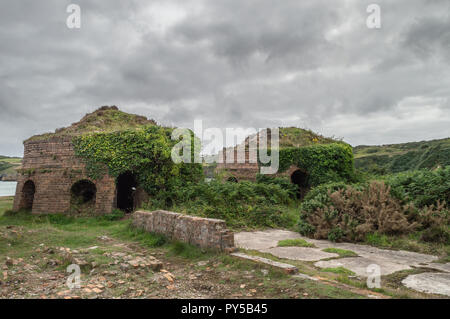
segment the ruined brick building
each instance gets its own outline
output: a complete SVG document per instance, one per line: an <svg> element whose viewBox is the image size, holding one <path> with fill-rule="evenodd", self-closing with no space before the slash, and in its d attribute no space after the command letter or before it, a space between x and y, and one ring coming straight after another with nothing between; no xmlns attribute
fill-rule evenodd
<svg viewBox="0 0 450 319"><path fill-rule="evenodd" d="M267 129L259 132L246 138L243 143L234 147L226 148L219 152L218 157L218 163L215 171L218 174L222 174L225 180L232 182L236 182L244 180L255 181L260 171L260 164L257 159L257 153L259 148L265 148L271 145L271 130ZM271 176L280 177L288 177L292 183L297 185L299 189L299 196L302 197L307 190L308 187L307 182L308 172L303 168L291 165L288 169L277 173Z"/></svg>
<svg viewBox="0 0 450 319"><path fill-rule="evenodd" d="M258 150L270 148L272 144L271 129L266 129L247 137L244 142L234 147L226 148L219 152L218 157L218 163L215 169L215 173L225 180L232 182L238 182L244 180L255 181L259 173L261 173L261 165L257 159ZM311 131L295 127L278 128L278 142L280 153L288 149L302 150L306 147L327 144L341 143L340 141L317 134ZM309 163L309 167L291 164L281 169L276 173L268 176L275 177L282 177L287 178L298 187L298 197L301 198L307 193L310 187L311 165L320 166L320 162L314 162L313 164ZM330 154L325 156L329 162L334 162L340 157L335 154ZM335 168L338 173L340 169L338 164Z"/></svg>
<svg viewBox="0 0 450 319"><path fill-rule="evenodd" d="M119 123L114 123L110 115L120 111L115 107L103 107L87 115L80 121L67 128L57 130L53 133L36 136L24 141L24 154L22 166L19 172L14 203L14 210L29 209L35 214L48 213L66 213L73 209L81 207L97 213L109 213L115 208L130 211L139 205L146 196L145 192L140 188L131 172L126 172L115 179L107 174L95 182L87 176L85 163L79 158L75 154L72 138L81 131L90 130L95 131L96 127L105 126L113 127ZM136 124L155 123L143 117L120 112L131 117Z"/></svg>

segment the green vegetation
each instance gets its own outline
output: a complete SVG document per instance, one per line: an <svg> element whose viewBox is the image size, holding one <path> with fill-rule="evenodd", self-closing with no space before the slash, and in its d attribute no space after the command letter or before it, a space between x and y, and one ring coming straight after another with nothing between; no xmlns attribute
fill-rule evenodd
<svg viewBox="0 0 450 319"><path fill-rule="evenodd" d="M296 148L283 148L279 150L279 171L282 172L288 169L292 164L305 170L308 174L307 184L310 186L315 186L326 182L351 181L354 179L353 161L353 154L350 146L343 143L335 143L331 144L322 144Z"/></svg>
<svg viewBox="0 0 450 319"><path fill-rule="evenodd" d="M442 167L450 165L450 138L437 140L376 146L358 146L353 149L355 156L355 165L356 169L373 174L379 175L426 168L431 169L438 167Z"/></svg>
<svg viewBox="0 0 450 319"><path fill-rule="evenodd" d="M188 181L199 181L203 176L201 164L175 164L172 160L171 155L172 147L178 142L171 139L172 129L152 125L133 130L125 130L108 133L87 134L74 137L73 142L76 155L84 159L86 163L88 175L94 179L99 179L107 170L111 176L116 177L125 172L132 172L137 178L140 185L150 194L166 191L175 186L179 186Z"/></svg>
<svg viewBox="0 0 450 319"><path fill-rule="evenodd" d="M431 171L426 169L395 174L383 177L387 184L391 186L392 191L391 192L395 197L405 202L413 202L417 207L421 208L435 204L439 201L450 203L450 165L444 168Z"/></svg>
<svg viewBox="0 0 450 319"><path fill-rule="evenodd" d="M358 256L355 252L348 250L336 248L325 248L327 249L323 249L322 251L330 253L334 253L338 254L340 258L350 257L354 257Z"/></svg>
<svg viewBox="0 0 450 319"><path fill-rule="evenodd" d="M343 267L338 267L334 268L324 268L320 270L323 272L329 272L337 274L349 275L350 276L354 275L356 274L352 271Z"/></svg>
<svg viewBox="0 0 450 319"><path fill-rule="evenodd" d="M307 195L301 205L301 211L298 229L301 234L317 238L324 238L335 241L361 241L376 246L389 248L402 249L445 255L449 253L450 235L450 216L448 204L450 186L449 182L450 166L432 171L426 170L407 172L386 176L382 180L362 182L353 184L337 183L324 184L313 188Z"/></svg>
<svg viewBox="0 0 450 319"><path fill-rule="evenodd" d="M281 247L315 247L315 245L306 241L307 240L301 239L285 239L287 240L282 240L278 242L278 246Z"/></svg>
<svg viewBox="0 0 450 319"><path fill-rule="evenodd" d="M4 212L12 208L13 200L14 202L14 197L0 197L0 216L1 218L4 213Z"/></svg>
<svg viewBox="0 0 450 319"><path fill-rule="evenodd" d="M0 176L3 175L10 176L14 176L17 174L16 169L17 168L21 165L21 158L13 157L0 156Z"/></svg>
<svg viewBox="0 0 450 319"><path fill-rule="evenodd" d="M291 191L287 190L276 184L258 183L243 181L239 183L212 181L210 182L190 183L184 186L175 188L169 191L159 193L150 199L147 209L164 209L203 217L224 219L231 228L277 227L291 227L296 223L298 207Z"/></svg>
<svg viewBox="0 0 450 319"><path fill-rule="evenodd" d="M280 127L279 130L280 136L279 140L279 144L280 148L302 147L320 144L327 144L341 142L333 138L328 138L313 132L310 130L294 127Z"/></svg>

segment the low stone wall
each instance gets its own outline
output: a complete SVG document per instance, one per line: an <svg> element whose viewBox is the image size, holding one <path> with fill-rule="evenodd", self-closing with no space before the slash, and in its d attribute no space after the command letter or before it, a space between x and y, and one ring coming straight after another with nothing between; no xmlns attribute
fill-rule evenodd
<svg viewBox="0 0 450 319"><path fill-rule="evenodd" d="M180 241L204 248L219 250L229 252L234 250L234 234L230 230L226 229L225 221L221 220L195 217L167 211L158 210L153 212L139 211L135 212L132 216L132 222L134 227L140 228L150 232L164 235L171 239Z"/></svg>

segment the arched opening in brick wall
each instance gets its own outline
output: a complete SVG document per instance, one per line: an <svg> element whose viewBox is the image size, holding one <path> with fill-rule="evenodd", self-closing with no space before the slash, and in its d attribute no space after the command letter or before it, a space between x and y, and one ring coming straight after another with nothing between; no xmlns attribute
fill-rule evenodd
<svg viewBox="0 0 450 319"><path fill-rule="evenodd" d="M135 200L136 192L138 185L135 175L129 171L122 174L117 178L117 182L116 184L117 188L116 203L117 208L124 211L128 213L133 211L135 207Z"/></svg>
<svg viewBox="0 0 450 319"><path fill-rule="evenodd" d="M28 180L28 181L24 183L24 185L22 189L20 207L22 209L29 209L31 210L33 206L35 191L36 193L36 188L34 182L30 180Z"/></svg>
<svg viewBox="0 0 450 319"><path fill-rule="evenodd" d="M296 185L297 185L298 189L297 196L299 198L303 198L306 193L308 189L308 174L305 172L301 170L295 170L291 175L291 182Z"/></svg>
<svg viewBox="0 0 450 319"><path fill-rule="evenodd" d="M78 212L88 212L95 208L96 194L97 192L96 185L92 182L88 180L80 180L72 185L71 190L71 210Z"/></svg>
<svg viewBox="0 0 450 319"><path fill-rule="evenodd" d="M238 179L236 177L232 176L228 178L227 181L229 182L238 183Z"/></svg>

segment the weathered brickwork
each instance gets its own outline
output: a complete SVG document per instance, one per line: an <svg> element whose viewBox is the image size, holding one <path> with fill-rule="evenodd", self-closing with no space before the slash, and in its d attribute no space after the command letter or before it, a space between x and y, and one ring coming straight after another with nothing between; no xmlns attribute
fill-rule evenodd
<svg viewBox="0 0 450 319"><path fill-rule="evenodd" d="M81 180L90 180L86 174L85 165L75 154L73 146L70 137L52 137L45 140L29 140L24 143L24 156L21 170L19 173L14 204L14 211L23 208L32 208L32 213L36 214L49 213L64 213L69 211L71 196L71 189L74 184ZM115 196L116 192L115 179L106 174L101 180L95 181L91 181L96 185L95 204L95 211L98 213L110 213L115 205ZM34 195L31 201L32 205L30 206L30 196L29 187L23 187L27 184L34 183Z"/></svg>
<svg viewBox="0 0 450 319"><path fill-rule="evenodd" d="M239 158L239 153L236 147L234 148L224 149L219 152L219 162L216 168L216 173L226 172L225 178L235 177L237 181L244 180L256 181L256 176L260 171L260 167L256 160L256 151L251 152L247 149L243 153L245 157ZM307 172L292 164L286 171L276 173L272 176L279 177L290 177L295 171L299 170Z"/></svg>
<svg viewBox="0 0 450 319"><path fill-rule="evenodd" d="M132 222L134 227L140 228L150 232L164 235L170 239L177 240L195 245L199 247L219 250L228 252L234 250L234 234L226 228L225 221L221 220L195 217L167 211L158 210L153 212L139 211L135 212L132 216Z"/></svg>

